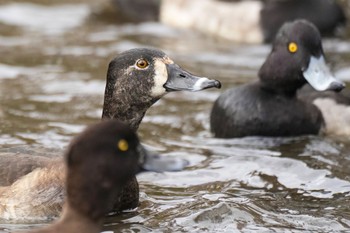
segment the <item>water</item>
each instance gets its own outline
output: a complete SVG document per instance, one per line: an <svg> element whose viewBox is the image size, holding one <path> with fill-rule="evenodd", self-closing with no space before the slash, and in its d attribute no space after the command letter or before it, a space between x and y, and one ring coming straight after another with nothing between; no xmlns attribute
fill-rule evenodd
<svg viewBox="0 0 350 233"><path fill-rule="evenodd" d="M213 102L222 90L209 90L196 93L170 93L149 110L140 127L139 134L144 143L165 155L186 158L191 165L183 171L176 173L145 173L138 176L141 192L141 204L139 208L120 215L107 218L104 231L127 232L250 232L254 231L265 232L329 232L350 231L350 139L342 137L307 136L294 138L262 138L254 137L226 140L213 139L209 131L208 117ZM86 1L62 1L59 6L43 0L29 1L25 3L2 0L0 7L0 107L0 143L2 149L18 146L29 145L36 154L35 147L59 149L65 147L71 138L82 130L87 124L98 121L101 115L107 64L116 54L129 48L150 46L162 49L178 63L192 72L221 80L224 89L254 80L258 70L270 49L269 45L240 45L208 38L153 23L114 25L108 15L102 18L94 13ZM349 82L350 42L345 39L327 39L324 43L326 55L336 75ZM44 223L3 223L0 227L4 233L13 229L24 229L38 226Z"/></svg>

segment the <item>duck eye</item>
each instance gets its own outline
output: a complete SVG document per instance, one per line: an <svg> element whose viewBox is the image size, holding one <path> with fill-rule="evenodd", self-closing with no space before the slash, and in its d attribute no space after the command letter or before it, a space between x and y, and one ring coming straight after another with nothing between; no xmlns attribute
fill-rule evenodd
<svg viewBox="0 0 350 233"><path fill-rule="evenodd" d="M297 52L298 48L298 46L295 42L291 42L290 44L289 42L288 48L289 52L293 53Z"/></svg>
<svg viewBox="0 0 350 233"><path fill-rule="evenodd" d="M125 139L121 139L120 141L119 139L117 146L119 150L124 152L128 150L129 146L127 141Z"/></svg>
<svg viewBox="0 0 350 233"><path fill-rule="evenodd" d="M145 69L147 66L148 68L149 63L145 60L143 59L139 59L141 60L138 60L136 64L138 68Z"/></svg>

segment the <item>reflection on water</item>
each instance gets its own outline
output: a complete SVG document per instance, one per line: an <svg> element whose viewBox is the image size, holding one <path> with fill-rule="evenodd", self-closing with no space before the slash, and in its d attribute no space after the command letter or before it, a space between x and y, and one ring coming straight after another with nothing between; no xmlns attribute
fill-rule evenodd
<svg viewBox="0 0 350 233"><path fill-rule="evenodd" d="M141 126L139 133L144 143L165 155L186 158L191 164L186 170L176 173L146 173L139 176L141 191L141 204L139 208L107 219L105 230L147 232L151 231L168 232L182 231L213 232L289 231L296 232L310 231L323 232L348 230L350 226L350 141L346 138L305 137L291 138L249 138L225 140L213 139L209 131L208 116L213 102L219 94L219 89L196 93L171 93L150 109ZM223 89L253 80L270 47L266 45L244 45L232 44L173 29L154 23L146 23L138 25L115 25L89 19L90 7L75 0L75 5L40 5L7 1L8 4L0 5L0 48L2 56L0 62L0 141L2 150L29 150L22 145L31 145L31 153L46 154L36 146L57 150L64 147L72 137L82 130L85 125L100 120L107 64L118 52L134 47L149 46L162 48L179 63L194 72L222 80ZM343 39L326 39L325 49L336 73L345 80L349 80L350 42ZM0 229L14 229L34 227L37 223L25 224L3 223Z"/></svg>

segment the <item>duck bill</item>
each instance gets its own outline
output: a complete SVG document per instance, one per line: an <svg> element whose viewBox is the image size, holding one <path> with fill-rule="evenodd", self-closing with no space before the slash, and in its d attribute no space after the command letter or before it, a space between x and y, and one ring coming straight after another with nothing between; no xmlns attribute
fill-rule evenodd
<svg viewBox="0 0 350 233"><path fill-rule="evenodd" d="M221 83L217 80L210 79L203 77L199 77L192 74L182 69L182 68L175 64L168 64L167 67L168 79L166 83L165 82L164 87L168 92L175 91L198 91L214 87L219 88L221 88Z"/></svg>
<svg viewBox="0 0 350 233"><path fill-rule="evenodd" d="M175 158L166 156L162 156L146 150L141 144L138 149L140 154L139 163L140 171L152 171L156 172L175 171L180 171L182 170L189 164L188 161L180 158Z"/></svg>
<svg viewBox="0 0 350 233"><path fill-rule="evenodd" d="M319 91L323 91L330 90L339 92L340 91L345 88L345 85L342 81L338 80L333 76L325 62L324 56L321 55L319 58L312 56L311 55L310 61L308 67L304 72L303 70L303 75L304 77L307 81L315 90Z"/></svg>

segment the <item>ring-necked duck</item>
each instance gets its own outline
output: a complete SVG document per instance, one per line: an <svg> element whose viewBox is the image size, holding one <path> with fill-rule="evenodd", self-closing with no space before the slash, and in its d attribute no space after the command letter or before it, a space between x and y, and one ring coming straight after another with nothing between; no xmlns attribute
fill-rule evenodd
<svg viewBox="0 0 350 233"><path fill-rule="evenodd" d="M346 20L345 14L340 6L333 0L266 0L268 1L254 0L245 1L235 0L161 0L146 1L142 0L113 0L120 11L127 18L132 21L158 20L163 23L174 27L192 29L199 31L206 34L224 38L234 41L252 43L271 42L275 36L278 30L285 22L297 19L305 19L315 24L323 35L332 35L337 27L344 24ZM147 14L139 14L140 10Z"/></svg>
<svg viewBox="0 0 350 233"><path fill-rule="evenodd" d="M259 81L247 84L225 91L216 101L212 109L210 122L211 130L216 137L227 138L250 136L294 136L308 134L318 134L325 125L326 131L329 124L325 124L323 114L328 114L325 112L321 112L314 104L301 100L297 96L297 90L307 83L318 91L324 91L328 90L341 91L346 85L334 78L325 62L320 33L314 25L307 21L303 20L298 20L293 22L287 23L280 29L278 34L275 39L272 50L259 71Z"/></svg>
<svg viewBox="0 0 350 233"><path fill-rule="evenodd" d="M90 233L99 233L102 227L104 217L111 209L111 204L116 196L120 195L121 189L125 182L137 173L146 169L155 171L164 170L161 166L166 165L170 167L175 164L168 164L166 160L156 164L152 163L154 155L148 154L142 147L135 132L126 125L116 120L108 120L89 127L72 141L65 155L66 179L66 186L67 196L63 210L60 219L50 226L40 229L29 231L32 233L52 233L56 232L73 233L79 232ZM16 189L16 196L21 195L25 197L32 191L33 183L28 188L23 186ZM21 208L20 203L16 202L8 209L4 208L8 211L13 208ZM53 186L51 192L61 193ZM36 194L40 195L39 189ZM42 191L46 188L42 186ZM37 175L41 175L39 171Z"/></svg>
<svg viewBox="0 0 350 233"><path fill-rule="evenodd" d="M111 62L108 69L107 80L105 92L103 112L102 118L114 118L126 122L136 131L147 109L163 96L169 92L178 91L198 91L212 87L221 88L220 81L195 76L184 70L176 64L162 51L146 49L133 49L122 53Z"/></svg>
<svg viewBox="0 0 350 233"><path fill-rule="evenodd" d="M129 50L120 54L110 62L107 74L107 78L102 119L117 119L123 121L136 131L147 109L168 92L185 90L190 91L199 91L208 88L215 87L220 88L221 85L219 81L195 76L184 70L176 64L164 53L158 50L141 48ZM28 159L28 156L24 156L23 163L20 155L5 154L0 156L0 161L4 160L6 163L0 162L1 170L0 184L10 186L2 189L11 189L10 185L18 187L23 185L31 187L33 195L27 196L25 202L22 202L21 208L12 209L4 214L0 214L0 218L9 219L37 219L58 216L63 203L64 191L64 168L63 163L60 158L56 159L49 159L44 157L36 156L35 160ZM119 211L134 208L138 206L139 198L139 190L137 181L135 175L125 184L120 194L116 199L113 211ZM0 197L0 204L4 204L9 203L8 198L22 198L20 194L15 197L12 194ZM40 196L33 185L36 183L40 184L41 191ZM45 181L45 184L39 181L42 179ZM176 164L182 162L175 160ZM56 189L56 193L51 191Z"/></svg>

